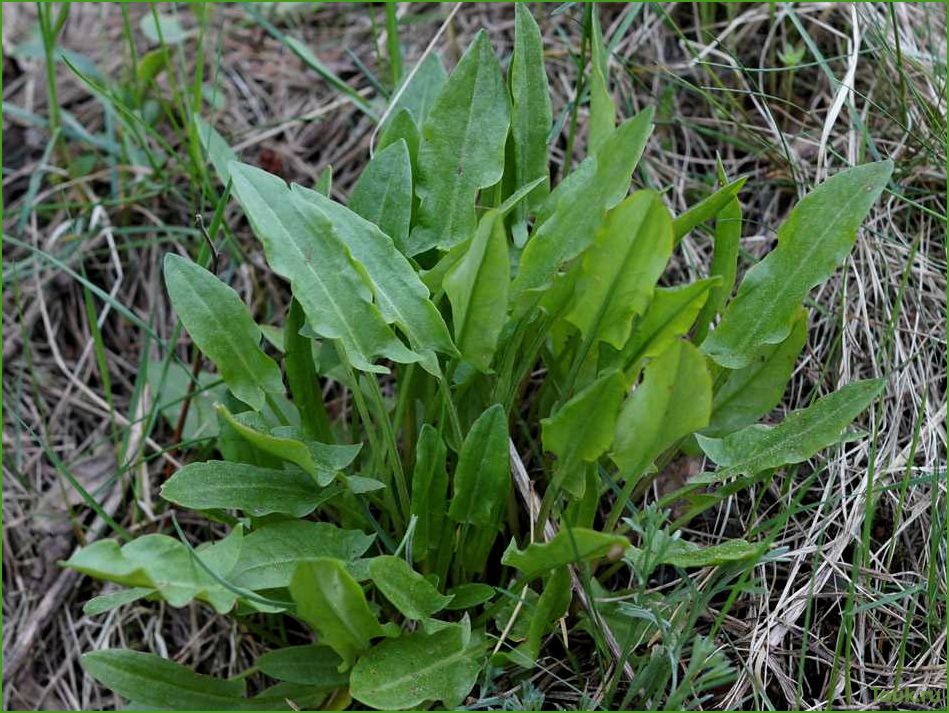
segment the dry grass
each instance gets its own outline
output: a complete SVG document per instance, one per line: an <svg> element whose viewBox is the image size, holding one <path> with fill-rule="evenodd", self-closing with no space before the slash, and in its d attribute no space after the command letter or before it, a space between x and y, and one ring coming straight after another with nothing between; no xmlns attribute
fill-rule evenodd
<svg viewBox="0 0 949 713"><path fill-rule="evenodd" d="M707 708L873 707L873 687L946 689L946 133L946 14L942 4L746 4L603 5L606 37L636 14L614 49L610 70L622 115L656 104L658 124L639 179L664 190L671 208L679 211L707 188L718 154L730 175L749 175L744 246L750 257L766 252L792 199L831 171L880 155L896 159L896 179L868 221L844 270L813 295L810 341L783 407L794 408L852 378L887 376L886 396L862 424L869 433L808 467L778 475L764 492L745 493L693 526L692 537L710 540L755 529L797 502L776 544L787 552L757 569L759 589L742 595L716 640L740 671L736 683L707 701ZM90 173L69 165L93 151L73 136L44 158L50 132L28 118L48 116L45 64L27 45L37 25L34 6L3 4L3 636L5 709L93 709L114 706L114 698L81 673L77 656L88 649L131 644L220 676L235 673L252 660L258 646L241 626L197 606L177 611L158 604L134 604L101 617L84 617L80 607L100 586L56 566L77 544L108 533L106 526L69 487L67 472L133 532L167 528L167 514L153 507L172 429L153 415L156 396L136 381L143 360L163 357L175 327L159 275L160 256L169 249L194 250L201 240L193 216L210 210L189 178L186 149L174 131L162 129L174 151L162 167L113 165L99 157ZM307 184L332 164L335 196L344 199L367 156L372 122L235 6L216 6L203 50L223 107L201 109L247 160ZM270 8L275 24L306 42L331 69L368 97L376 92L353 58L385 76L382 10L330 5ZM128 60L118 4L75 4L60 45L91 59L110 84L127 77ZM547 41L555 117L575 98L580 9L535 8ZM263 267L259 250L233 207L226 217L235 234L226 265L239 292L257 301L259 320L270 322L287 294ZM451 65L476 30L486 28L501 57L510 53L514 16L510 5L470 3L460 8L437 47ZM62 63L57 69L58 105L90 133L107 135L116 119ZM451 6L403 3L401 38L408 66L422 53ZM577 706L579 684L554 659L535 683L552 704ZM683 279L701 276L708 265L709 241L699 232L685 241L675 264ZM100 289L90 321L81 274ZM779 71L794 46L806 48L796 71ZM569 126L555 141L555 156L564 163ZM179 58L189 68L198 50L192 37ZM185 28L195 25L187 7L176 10ZM94 321L100 326L104 353L96 353ZM582 156L583 110L574 154ZM133 28L146 7L131 6ZM854 622L845 640L838 636L844 621ZM154 338L119 307L148 325ZM40 255L53 255L70 273Z"/></svg>

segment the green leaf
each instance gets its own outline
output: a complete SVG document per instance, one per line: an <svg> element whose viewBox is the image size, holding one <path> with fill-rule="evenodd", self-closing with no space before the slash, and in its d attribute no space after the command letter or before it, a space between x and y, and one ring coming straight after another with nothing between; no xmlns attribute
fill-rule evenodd
<svg viewBox="0 0 949 713"><path fill-rule="evenodd" d="M750 543L742 539L730 539L713 546L705 547L668 535L662 531L655 533L659 542L650 543L650 563L654 566L665 564L684 568L714 566L745 559L757 554L762 547L756 543ZM631 547L626 557L636 568L645 554L639 548Z"/></svg>
<svg viewBox="0 0 949 713"><path fill-rule="evenodd" d="M381 231L390 237L399 250L404 250L409 231L413 196L412 171L407 141L401 139L377 152L363 170L353 189L349 202L349 208L364 219L378 226Z"/></svg>
<svg viewBox="0 0 949 713"><path fill-rule="evenodd" d="M428 424L424 424L421 430L416 448L416 461L412 477L410 514L417 518L414 532L413 555L416 562L423 560L430 553L438 550L442 543L443 530L447 507L448 476L446 469L446 447L437 430Z"/></svg>
<svg viewBox="0 0 949 713"><path fill-rule="evenodd" d="M133 700L147 708L181 710L231 710L238 709L245 693L245 682L241 679L224 680L196 673L182 665L153 654L128 650L107 649L85 653L81 659L84 670L102 684L124 698Z"/></svg>
<svg viewBox="0 0 949 713"><path fill-rule="evenodd" d="M502 557L501 563L515 568L521 572L524 581L530 581L550 570L570 564L575 564L607 557L618 559L629 546L629 541L623 536L599 532L584 528L561 529L550 541L543 543L531 543L523 550L518 550L513 539Z"/></svg>
<svg viewBox="0 0 949 713"><path fill-rule="evenodd" d="M363 268L356 263L328 218L310 203L294 197L282 179L250 166L234 163L230 167L234 194L240 202L255 233L262 242L270 266L279 275L290 281L293 294L303 307L309 327L320 336L339 340L352 366L363 371L386 373L388 369L371 364L376 357L385 357L401 363L416 362L419 357L405 347L384 321L378 307L372 303L372 290Z"/></svg>
<svg viewBox="0 0 949 713"><path fill-rule="evenodd" d="M177 17L170 15L149 13L142 16L139 26L143 34L151 43L176 44L181 43L187 36Z"/></svg>
<svg viewBox="0 0 949 713"><path fill-rule="evenodd" d="M188 464L162 485L161 494L164 499L184 507L197 510L226 509L240 509L252 516L259 517L272 513L282 513L297 517L303 517L334 495L338 494L339 489L319 487L309 475L297 469L276 470L243 463L213 460Z"/></svg>
<svg viewBox="0 0 949 713"><path fill-rule="evenodd" d="M218 412L223 418L242 438L255 447L282 460L297 465L310 475L320 486L325 486L332 482L341 471L352 463L361 448L362 444L347 445L323 444L316 441L304 441L301 434L292 428L281 427L268 430L260 415L245 413L232 415L223 405L218 404Z"/></svg>
<svg viewBox="0 0 949 713"><path fill-rule="evenodd" d="M585 471L580 463L596 461L612 444L619 407L627 388L621 372L614 371L604 375L577 394L549 418L541 420L544 449L558 456L556 484L561 484L575 498L582 497L585 487Z"/></svg>
<svg viewBox="0 0 949 713"><path fill-rule="evenodd" d="M453 481L453 496L449 509L449 516L456 522L477 525L487 528L498 528L510 490L510 484L507 418L502 405L495 404L483 412L473 424L462 445Z"/></svg>
<svg viewBox="0 0 949 713"><path fill-rule="evenodd" d="M443 281L444 289L452 306L455 339L464 358L482 372L488 372L506 316L510 266L506 233L500 212L493 210L483 216L466 252L448 271Z"/></svg>
<svg viewBox="0 0 949 713"><path fill-rule="evenodd" d="M572 599L571 584L568 568L560 567L553 570L544 584L542 592L534 607L528 613L528 621L524 642L507 656L511 661L527 668L532 668L538 659L543 638L548 632L553 624L565 615Z"/></svg>
<svg viewBox="0 0 949 713"><path fill-rule="evenodd" d="M711 379L701 353L688 342L677 341L646 366L642 382L624 403L617 421L612 458L619 468L621 477L630 482L638 479L661 453L686 436L708 425L711 402Z"/></svg>
<svg viewBox="0 0 949 713"><path fill-rule="evenodd" d="M485 32L480 31L455 68L436 100L422 126L422 136L419 152L416 191L420 199L418 220L409 237L407 248L410 254L416 254L434 247L447 249L465 239L476 227L475 199L479 190L498 183L503 172L505 143L510 120L509 100L503 82L500 66Z"/></svg>
<svg viewBox="0 0 949 713"><path fill-rule="evenodd" d="M259 348L262 333L250 316L245 305L236 292L205 269L185 258L169 253L164 258L164 276L173 307L196 345L218 368L227 386L235 396L256 410L263 408L266 393L282 393L284 389L280 370L276 363Z"/></svg>
<svg viewBox="0 0 949 713"><path fill-rule="evenodd" d="M708 457L721 467L713 473L701 476L693 482L701 483L716 482L733 475L756 473L784 465L803 462L825 448L841 441L843 431L881 393L885 382L881 378L854 382L816 401L807 408L792 412L778 426L753 425L719 439L696 435L699 444Z"/></svg>
<svg viewBox="0 0 949 713"><path fill-rule="evenodd" d="M379 643L359 659L351 674L350 691L354 699L368 706L384 710L418 709L427 701L442 701L447 709L457 708L473 687L481 669L481 648L471 644L466 626L450 625L432 633L418 630L411 634Z"/></svg>
<svg viewBox="0 0 949 713"><path fill-rule="evenodd" d="M788 337L779 344L764 348L749 365L741 369L729 372L726 380L716 392L713 399L711 419L708 427L703 434L707 436L716 436L731 432L753 423L768 413L780 402L794 370L796 361L807 339L807 312L801 308Z"/></svg>
<svg viewBox="0 0 949 713"><path fill-rule="evenodd" d="M353 562L369 548L375 537L356 530L345 530L328 523L299 520L288 520L265 525L245 536L239 557L228 575L228 580L237 586L254 591L287 587L297 565L318 558L332 558L349 563Z"/></svg>
<svg viewBox="0 0 949 713"><path fill-rule="evenodd" d="M737 197L729 201L719 212L716 217L714 237L714 251L709 273L713 277L717 276L721 278L721 282L710 290L708 298L699 315L693 341L698 344L706 338L709 325L721 311L731 295L734 288L742 229L742 209Z"/></svg>
<svg viewBox="0 0 949 713"><path fill-rule="evenodd" d="M318 175L314 183L313 190L321 195L329 197L332 190L333 173L333 169L331 165L327 165Z"/></svg>
<svg viewBox="0 0 949 713"><path fill-rule="evenodd" d="M297 566L290 582L290 593L297 606L296 615L316 630L322 643L332 648L342 659L338 670L343 671L351 667L357 656L368 650L372 639L387 634L369 608L361 587L349 573L341 560L324 557L318 557Z"/></svg>
<svg viewBox="0 0 949 713"><path fill-rule="evenodd" d="M230 180L229 164L233 161L237 161L237 156L227 142L215 128L198 115L194 115L193 119L194 127L204 151L207 155L221 184L227 186Z"/></svg>
<svg viewBox="0 0 949 713"><path fill-rule="evenodd" d="M673 226L676 244L694 228L719 214L737 195L746 182L748 178L740 178L720 188L684 213L674 219Z"/></svg>
<svg viewBox="0 0 949 713"><path fill-rule="evenodd" d="M379 228L338 203L295 184L292 189L295 197L301 199L328 219L368 279L377 305L385 322L397 324L415 350L422 356L421 365L436 376L439 370L434 350L453 355L457 353L441 315L429 299L429 292L408 260Z"/></svg>
<svg viewBox="0 0 949 713"><path fill-rule="evenodd" d="M616 111L608 86L608 54L605 47L597 10L595 5L592 10L592 27L590 80L590 109L588 153L596 153L615 127Z"/></svg>
<svg viewBox="0 0 949 713"><path fill-rule="evenodd" d="M344 687L348 684L348 676L339 672L341 659L330 647L317 645L300 645L273 650L265 653L257 659L255 667L268 676L277 680L316 687L326 690Z"/></svg>
<svg viewBox="0 0 949 713"><path fill-rule="evenodd" d="M509 82L512 106L511 119L511 137L514 155L513 168L513 187L523 186L539 178L544 178L542 184L533 189L525 202L513 209L513 224L525 223L528 214L544 200L549 193L549 176L547 138L551 125L552 117L546 68L544 64L542 35L529 9L524 4L516 3L515 8L515 42L509 70Z"/></svg>
<svg viewBox="0 0 949 713"><path fill-rule="evenodd" d="M405 141L410 161L410 171L414 182L418 175L418 155L420 140L420 131L410 112L404 108L399 110L386 122L379 136L377 151L381 151L390 146L401 141ZM411 214L415 215L417 206L417 198L413 198L412 204L413 209ZM404 252L406 248L405 241L395 243Z"/></svg>
<svg viewBox="0 0 949 713"><path fill-rule="evenodd" d="M825 181L798 203L779 230L777 247L746 273L735 297L726 309L718 326L702 344L703 351L722 366L733 369L746 367L765 345L781 343L790 333L797 308L811 289L826 280L848 255L854 243L857 230L889 180L893 169L891 160L850 168Z"/></svg>
<svg viewBox="0 0 949 713"><path fill-rule="evenodd" d="M87 602L83 607L83 613L88 616L95 616L134 602L155 593L155 589L148 587L135 587L97 596Z"/></svg>
<svg viewBox="0 0 949 713"><path fill-rule="evenodd" d="M227 589L198 563L187 546L178 540L165 535L153 534L140 537L120 547L116 540L100 540L78 550L65 562L65 566L90 576L130 587L154 590L173 607L182 607L195 599L207 602L219 613L226 613L233 607L237 594ZM218 549L212 558L207 550L198 550L195 556L200 557L204 564L219 575L223 575L233 564L238 552Z"/></svg>
<svg viewBox="0 0 949 713"><path fill-rule="evenodd" d="M633 171L641 156L652 129L653 109L647 108L615 129L596 154L590 156L552 191L542 207L534 228L521 257L519 272L512 286L512 300L518 301L527 293L546 289L562 264L578 256L589 246L608 209L620 202L628 191Z"/></svg>
<svg viewBox="0 0 949 713"><path fill-rule="evenodd" d="M449 610L469 610L474 607L489 601L494 596L496 592L495 588L485 584L479 583L468 583L459 585L448 591L448 595L453 599L444 607Z"/></svg>
<svg viewBox="0 0 949 713"><path fill-rule="evenodd" d="M422 123L426 118L431 108L444 86L447 79L447 73L439 56L435 52L426 54L417 69L411 74L407 75L397 92L399 96L391 112L392 116L400 111L405 110L413 117L416 123Z"/></svg>
<svg viewBox="0 0 949 713"><path fill-rule="evenodd" d="M624 368L630 368L642 360L655 358L688 332L708 296L710 288L717 283L718 278L709 278L683 286L672 288L657 288L651 302L642 317L635 324L630 338L622 350Z"/></svg>
<svg viewBox="0 0 949 713"><path fill-rule="evenodd" d="M585 338L605 341L617 349L622 349L630 334L632 317L643 312L650 302L656 282L662 273L672 251L672 230L671 217L658 194L651 191L637 191L607 214L605 222L597 232L593 244L583 255L581 269L575 289L574 305L565 318L577 327Z"/></svg>
<svg viewBox="0 0 949 713"><path fill-rule="evenodd" d="M407 619L424 620L441 610L451 601L452 597L440 594L434 586L422 575L412 570L405 560L398 557L385 555L372 558L369 565L371 578L378 589Z"/></svg>
<svg viewBox="0 0 949 713"><path fill-rule="evenodd" d="M312 340L299 332L306 325L303 310L296 298L291 300L286 322L284 338L285 357L284 362L289 389L300 415L301 428L308 437L332 441L332 435L313 355Z"/></svg>
<svg viewBox="0 0 949 713"><path fill-rule="evenodd" d="M191 396L182 434L182 441L186 442L216 437L219 430L214 404L224 398L227 389L217 374L201 371L197 377L197 384L191 392ZM148 383L164 418L171 428L176 428L184 401L188 394L192 377L190 369L175 361L168 361L166 371L164 362L155 360L148 363L147 372Z"/></svg>

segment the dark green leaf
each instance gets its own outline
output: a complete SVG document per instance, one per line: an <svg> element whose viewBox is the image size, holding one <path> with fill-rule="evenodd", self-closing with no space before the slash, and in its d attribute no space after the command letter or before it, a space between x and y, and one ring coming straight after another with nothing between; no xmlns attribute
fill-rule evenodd
<svg viewBox="0 0 949 713"><path fill-rule="evenodd" d="M326 690L347 686L348 676L339 672L341 660L337 654L327 646L311 645L302 645L273 650L263 654L256 660L256 667L265 674L276 680L322 688Z"/></svg>
<svg viewBox="0 0 949 713"><path fill-rule="evenodd" d="M737 195L746 182L747 178L740 178L720 188L681 215L674 219L673 224L675 242L677 243L694 228L719 214Z"/></svg>
<svg viewBox="0 0 949 713"><path fill-rule="evenodd" d="M442 543L442 536L447 507L447 498L448 478L446 468L446 448L437 430L428 424L424 424L421 430L416 448L416 460L412 478L410 513L417 518L414 534L413 553L415 561L424 560L430 552L437 551Z"/></svg>
<svg viewBox="0 0 949 713"><path fill-rule="evenodd" d="M496 404L483 412L472 426L462 446L453 481L453 495L448 514L456 522L477 525L487 528L497 528L510 491L510 465L508 449L508 432L506 415L501 404Z"/></svg>
<svg viewBox="0 0 949 713"><path fill-rule="evenodd" d="M390 237L399 250L404 250L409 231L412 208L413 188L410 158L406 141L400 140L377 152L362 171L350 197L349 208L361 217L378 226L381 231Z"/></svg>

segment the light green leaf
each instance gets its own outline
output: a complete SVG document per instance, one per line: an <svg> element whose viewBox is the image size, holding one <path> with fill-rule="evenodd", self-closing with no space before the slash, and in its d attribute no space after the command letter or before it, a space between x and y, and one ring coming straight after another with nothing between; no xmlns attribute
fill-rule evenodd
<svg viewBox="0 0 949 713"><path fill-rule="evenodd" d="M512 106L511 121L511 137L514 155L513 170L513 187L523 186L538 178L545 179L542 184L533 189L524 203L513 208L513 222L517 224L525 222L529 213L544 200L549 193L549 176L547 138L551 126L552 118L547 75L543 54L543 40L540 30L526 5L517 2L515 6L515 42L509 70L509 82Z"/></svg>
<svg viewBox="0 0 949 713"><path fill-rule="evenodd" d="M295 469L276 470L243 463L213 460L188 464L163 484L161 491L162 498L184 507L199 510L222 509L240 509L252 516L259 517L272 513L283 513L298 517L304 517L325 501L341 491L337 488L320 488L306 472Z"/></svg>
<svg viewBox="0 0 949 713"><path fill-rule="evenodd" d="M246 535L238 558L228 575L228 580L236 586L255 591L287 587L296 567L300 562L309 562L317 558L332 558L349 563L353 562L368 549L375 537L356 530L345 530L328 523L299 520L287 520L266 525Z"/></svg>
<svg viewBox="0 0 949 713"><path fill-rule="evenodd" d="M746 182L748 178L740 178L720 188L684 213L674 219L673 226L676 244L694 228L719 214L737 195Z"/></svg>
<svg viewBox="0 0 949 713"><path fill-rule="evenodd" d="M331 165L327 165L318 175L314 183L313 190L321 195L329 197L332 191L333 173L333 169Z"/></svg>
<svg viewBox="0 0 949 713"><path fill-rule="evenodd" d="M320 486L325 486L332 482L340 471L352 463L361 448L361 444L347 445L334 445L302 440L302 435L296 429L285 427L267 429L265 422L258 415L247 413L233 415L220 403L217 411L231 427L243 438L253 446L284 461L297 465L310 475Z"/></svg>
<svg viewBox="0 0 949 713"><path fill-rule="evenodd" d="M413 555L416 562L423 560L431 553L440 547L447 507L448 477L445 464L447 449L437 430L428 424L424 424L421 430L416 448L416 461L412 477L410 514L417 518L414 532Z"/></svg>
<svg viewBox="0 0 949 713"><path fill-rule="evenodd" d="M214 404L224 398L227 389L217 374L201 371L197 377L197 384L191 392L191 396L182 434L182 441L187 442L216 437L219 430ZM148 383L166 421L173 429L177 425L184 401L188 395L192 377L190 369L175 361L168 361L166 371L164 362L153 360L148 362L147 373Z"/></svg>
<svg viewBox="0 0 949 713"><path fill-rule="evenodd" d="M629 369L644 359L654 358L670 347L678 338L686 334L694 322L702 306L706 301L710 288L717 283L718 278L710 278L683 286L672 288L656 288L652 301L641 318L635 324L630 338L622 350L624 368Z"/></svg>
<svg viewBox="0 0 949 713"><path fill-rule="evenodd" d="M575 289L574 305L565 318L580 329L584 337L605 341L617 349L622 349L630 335L632 316L643 313L651 299L656 282L662 273L672 251L672 228L671 217L658 194L651 191L638 191L609 212L601 228L597 231L593 244L583 255L581 269Z"/></svg>
<svg viewBox="0 0 949 713"><path fill-rule="evenodd" d="M151 587L135 587L97 596L89 600L83 607L83 613L88 616L95 616L134 602L157 592Z"/></svg>
<svg viewBox="0 0 949 713"><path fill-rule="evenodd" d="M377 226L363 219L342 205L312 191L293 185L294 199L302 201L327 218L367 278L382 316L387 323L395 323L408 338L411 345L423 358L420 363L428 372L438 375L439 369L434 350L453 355L457 353L441 315L429 299L429 292L408 260Z"/></svg>
<svg viewBox="0 0 949 713"><path fill-rule="evenodd" d="M483 216L466 252L448 271L443 281L444 289L452 306L455 338L464 358L482 372L489 371L500 333L505 321L510 273L507 238L502 217L499 211L493 210Z"/></svg>
<svg viewBox="0 0 949 713"><path fill-rule="evenodd" d="M152 43L177 44L182 42L187 36L177 17L171 15L146 13L142 16L139 26L144 36Z"/></svg>
<svg viewBox="0 0 949 713"><path fill-rule="evenodd" d="M703 358L697 349L687 342L677 341L646 366L642 382L626 400L618 416L612 458L619 468L621 477L629 481L638 479L661 453L686 436L705 427L709 421L712 383Z"/></svg>
<svg viewBox="0 0 949 713"><path fill-rule="evenodd" d="M727 379L715 393L712 404L712 413L709 425L703 433L707 436L716 436L731 432L753 423L768 413L780 402L794 369L795 363L807 339L807 311L800 309L789 336L779 344L765 347L748 366L728 373Z"/></svg>
<svg viewBox="0 0 949 713"><path fill-rule="evenodd" d="M289 585L291 595L297 606L296 615L316 630L322 643L332 648L341 657L340 672L348 669L359 655L367 651L373 638L385 635L385 631L371 611L360 586L347 570L343 562L337 559L318 557L297 565Z"/></svg>
<svg viewBox="0 0 949 713"><path fill-rule="evenodd" d="M386 123L379 136L377 151L381 151L390 146L401 141L405 141L410 161L410 170L413 181L417 179L418 173L417 163L420 140L420 131L410 112L404 108L397 111ZM412 204L413 208L412 212L415 216L417 205L417 198L413 198ZM402 243L396 242L397 246L404 252L406 247L404 240Z"/></svg>
<svg viewBox="0 0 949 713"><path fill-rule="evenodd" d="M596 461L612 444L619 407L627 388L621 372L613 371L602 376L577 394L549 418L541 420L544 449L557 455L558 461L554 484L560 484L575 498L582 497L585 487L585 470L580 463Z"/></svg>
<svg viewBox="0 0 949 713"><path fill-rule="evenodd" d="M504 162L504 148L510 120L509 100L503 82L500 66L485 32L480 31L463 56L435 101L422 127L422 136L419 152L416 191L420 199L418 219L408 241L408 252L413 255L435 247L447 249L467 238L476 228L475 199L479 190L495 184L501 179Z"/></svg>
<svg viewBox="0 0 949 713"><path fill-rule="evenodd" d="M781 343L790 333L796 310L811 289L827 279L849 254L855 240L857 230L889 180L893 169L891 160L850 168L825 181L798 203L779 230L777 247L746 273L735 297L726 309L718 326L702 344L703 351L722 366L733 369L747 366L764 345Z"/></svg>
<svg viewBox="0 0 949 713"><path fill-rule="evenodd" d="M153 654L128 650L106 649L84 654L81 659L82 665L87 673L108 688L124 698L133 700L147 708L181 710L234 710L239 708L245 693L245 682L241 679L224 680L196 673L184 666Z"/></svg>
<svg viewBox="0 0 949 713"><path fill-rule="evenodd" d="M477 525L487 528L498 528L507 501L511 482L509 470L508 431L506 415L501 404L495 404L483 412L472 426L463 443L453 481L453 495L448 514L455 522Z"/></svg>
<svg viewBox="0 0 949 713"><path fill-rule="evenodd" d="M405 560L394 556L383 555L372 558L369 565L370 575L376 587L406 618L414 620L424 620L441 610L451 601L452 597L440 594L436 588L422 575L412 570Z"/></svg>
<svg viewBox="0 0 949 713"><path fill-rule="evenodd" d="M656 534L661 541L651 543L650 551L656 559L649 558L653 566L665 564L684 568L714 566L746 559L758 553L762 546L756 543L750 543L742 539L730 539L713 546L705 547L678 538L670 537L661 531ZM639 548L631 547L626 557L635 567L639 565L644 553Z"/></svg>
<svg viewBox="0 0 949 713"><path fill-rule="evenodd" d="M384 321L378 307L372 303L372 290L363 268L356 263L329 219L309 202L295 199L282 179L250 166L234 163L230 167L234 194L240 202L256 234L263 244L268 262L276 273L290 281L293 294L303 307L309 326L320 336L339 341L353 367L365 371L387 373L386 368L371 364L376 357L385 357L401 363L416 362L419 357L405 347Z"/></svg>
<svg viewBox="0 0 949 713"><path fill-rule="evenodd" d="M588 153L596 153L615 127L616 111L608 86L608 54L605 47L597 10L595 5L592 10L592 26L590 81L590 109Z"/></svg>
<svg viewBox="0 0 949 713"><path fill-rule="evenodd" d="M78 550L63 565L96 578L131 587L154 590L173 607L182 607L195 599L207 602L219 613L225 613L233 607L238 595L227 589L196 562L189 548L178 540L165 535L152 534L142 536L120 547L116 540L100 540ZM213 571L222 576L233 564L236 551L225 557L209 557L208 552L199 550L196 555ZM216 551L219 556L226 551L222 549Z"/></svg>
<svg viewBox="0 0 949 713"><path fill-rule="evenodd" d="M207 155L221 184L225 186L229 183L230 178L229 165L232 161L237 161L237 156L226 141L214 127L199 116L195 114L193 118L194 127L204 151Z"/></svg>
<svg viewBox="0 0 949 713"><path fill-rule="evenodd" d="M401 251L404 247L408 236L412 209L413 189L411 163L406 141L401 139L377 152L362 171L350 197L349 208L358 215L379 227L382 232L389 236Z"/></svg>
<svg viewBox="0 0 949 713"><path fill-rule="evenodd" d="M317 645L299 645L273 650L265 653L257 659L255 667L268 676L276 680L317 687L326 690L344 687L348 684L348 676L339 672L341 658L329 647Z"/></svg>
<svg viewBox="0 0 949 713"><path fill-rule="evenodd" d="M234 290L219 280L208 271L185 258L169 253L164 258L164 276L173 307L196 345L218 368L227 386L235 396L256 410L263 408L266 393L282 393L284 389L280 370L276 363L260 349L261 331L252 319L243 302Z"/></svg>
<svg viewBox="0 0 949 713"><path fill-rule="evenodd" d="M360 658L351 673L350 691L354 699L368 706L384 710L420 709L423 703L430 701L442 701L447 709L456 708L473 688L481 668L481 647L470 642L466 627L460 625L449 625L431 634L419 629L412 634L381 642Z"/></svg>
<svg viewBox="0 0 949 713"><path fill-rule="evenodd" d="M543 543L531 543L523 550L518 550L513 539L502 557L501 563L519 569L525 581L530 581L550 570L570 564L580 563L606 557L617 559L625 552L630 542L623 536L599 532L584 528L561 529L550 541Z"/></svg>
<svg viewBox="0 0 949 713"><path fill-rule="evenodd" d="M784 465L803 462L825 448L841 441L843 431L881 392L885 383L881 378L854 382L816 401L807 408L794 411L776 426L753 425L719 439L696 435L699 444L708 457L721 467L713 473L701 476L693 482L701 483L717 482L727 477L740 474L753 474Z"/></svg>
<svg viewBox="0 0 949 713"><path fill-rule="evenodd" d="M447 78L447 73L439 55L433 52L425 55L421 61L421 65L413 73L408 74L397 92L399 96L390 114L395 115L398 111L407 110L417 123L422 123L426 118L432 106L443 88Z"/></svg>
<svg viewBox="0 0 949 713"><path fill-rule="evenodd" d="M621 201L628 191L633 171L641 156L652 129L653 109L647 108L615 129L596 154L590 156L553 191L543 205L521 258L519 272L512 286L512 299L517 301L528 292L541 291L548 286L562 264L578 256L592 243L593 236L608 210Z"/></svg>

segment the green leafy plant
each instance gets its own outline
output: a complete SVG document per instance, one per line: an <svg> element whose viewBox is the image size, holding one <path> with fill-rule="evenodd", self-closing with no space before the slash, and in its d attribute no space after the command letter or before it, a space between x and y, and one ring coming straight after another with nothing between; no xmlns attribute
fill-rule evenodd
<svg viewBox="0 0 949 713"><path fill-rule="evenodd" d="M725 497L848 437L845 430L881 390L880 381L855 382L772 425L757 423L779 404L805 340L808 316L801 303L847 258L859 226L891 176L890 162L857 166L830 178L801 200L778 231L776 246L735 285L741 229L740 181L726 182L690 210L674 218L656 190L629 190L652 128L650 108L617 125L599 28L592 33L589 156L551 189L546 144L552 121L539 31L528 11L517 4L515 49L506 78L485 34L479 35L449 76L431 55L386 116L378 147L345 206L327 195L238 162L222 138L199 118L193 125L227 194L237 199L260 242L270 269L288 283L292 298L274 350L238 295L205 267L178 255L167 255L163 272L171 302L195 347L214 365L227 390L216 392L216 411L201 410L219 458L187 464L163 484L162 495L170 504L202 512L229 533L193 547L183 534L147 534L126 543L102 539L78 551L65 565L127 588L89 601L90 616L145 598L181 607L196 599L225 614L254 621L277 645L235 680L216 680L150 654L120 650L93 651L83 658L88 672L118 694L142 706L159 708L270 709L358 704L383 709L460 704L501 667L513 675L535 667L551 632L585 633L603 657L617 659L629 683L625 704L677 707L729 677L729 663L708 639L683 636L676 611L696 618L709 599L666 601L647 588L658 568L718 567L722 583L768 554L768 541L731 540L706 549L682 537L680 527ZM685 285L657 286L678 243L692 228L714 219L714 257L707 278ZM647 485L683 454L703 454L709 469L654 504L644 504ZM338 415L323 399L329 392L351 404ZM676 656L690 661L683 679L670 674ZM271 684L246 695L251 673ZM679 514L673 523L662 508L675 503ZM197 395L211 381L195 375Z"/></svg>

